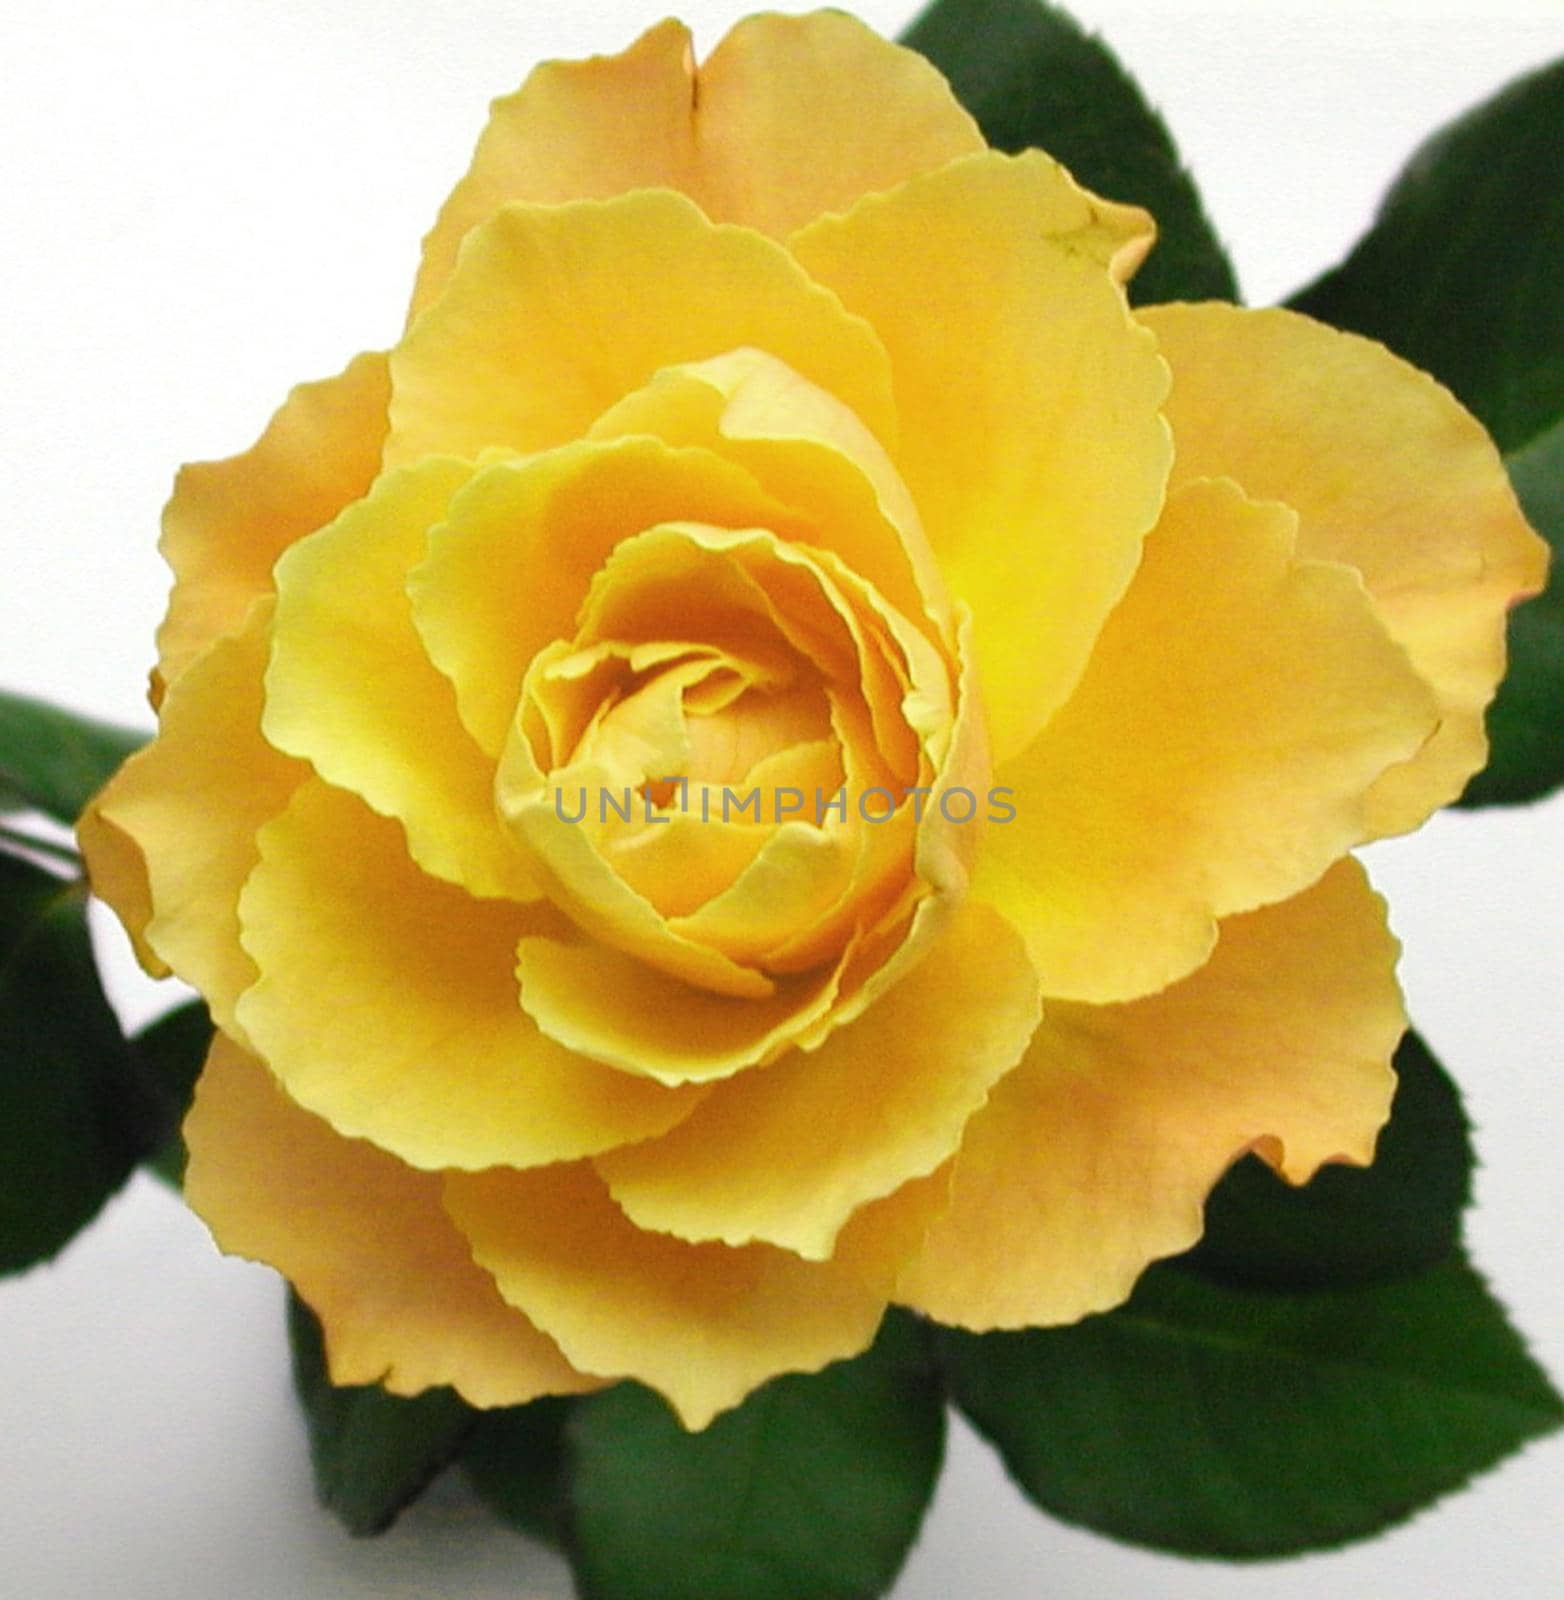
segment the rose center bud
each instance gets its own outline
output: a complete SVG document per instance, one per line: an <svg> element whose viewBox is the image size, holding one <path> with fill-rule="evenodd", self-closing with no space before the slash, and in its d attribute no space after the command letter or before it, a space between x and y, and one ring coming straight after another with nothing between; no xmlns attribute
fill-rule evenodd
<svg viewBox="0 0 1564 1600"><path fill-rule="evenodd" d="M950 741L954 690L944 657L917 628L834 555L763 531L667 522L621 542L595 576L570 639L558 639L534 658L496 781L499 811L556 901L585 931L689 982L734 995L767 995L777 979L843 960L855 945L906 923L923 891L915 867L918 826Z"/></svg>

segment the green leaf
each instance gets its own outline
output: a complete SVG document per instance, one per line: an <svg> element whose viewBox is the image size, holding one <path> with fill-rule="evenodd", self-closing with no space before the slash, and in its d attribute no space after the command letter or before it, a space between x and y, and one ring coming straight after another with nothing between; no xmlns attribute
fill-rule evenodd
<svg viewBox="0 0 1564 1600"><path fill-rule="evenodd" d="M154 1120L117 1021L100 987L85 918L88 891L80 881L65 881L16 856L0 855L0 1272L18 1271L55 1254L90 1220L127 1177L150 1143Z"/></svg>
<svg viewBox="0 0 1564 1600"><path fill-rule="evenodd" d="M1458 1258L1417 1277L1371 1288L1295 1296L1225 1288L1164 1265L1147 1272L1128 1306L1067 1328L983 1335L946 1332L940 1341L955 1399L972 1421L1000 1450L1013 1477L1033 1500L1060 1517L1124 1540L1189 1555L1232 1558L1278 1557L1366 1536L1399 1521L1564 1421L1564 1407L1474 1270Z"/></svg>
<svg viewBox="0 0 1564 1600"><path fill-rule="evenodd" d="M176 1189L182 1186L187 1154L180 1129L213 1036L213 1026L205 1004L197 999L166 1013L131 1040L131 1050L160 1109L160 1136L147 1166Z"/></svg>
<svg viewBox="0 0 1564 1600"><path fill-rule="evenodd" d="M1489 427L1505 458L1528 515L1558 553L1564 546L1564 298L1557 263L1564 257L1564 188L1558 183L1558 152L1564 141L1564 60L1517 81L1434 136L1416 153L1387 196L1374 226L1343 262L1293 298L1296 308L1334 324L1379 339L1444 382ZM1511 669L1488 716L1491 764L1467 789L1463 805L1518 803L1539 797L1564 783L1564 575L1556 558L1547 592L1514 612L1510 626Z"/></svg>
<svg viewBox="0 0 1564 1600"><path fill-rule="evenodd" d="M68 826L74 824L86 804L126 757L145 744L148 735L79 716L46 702L0 690L0 810L24 805L39 810Z"/></svg>
<svg viewBox="0 0 1564 1600"><path fill-rule="evenodd" d="M1013 152L1036 146L1058 159L1087 187L1110 199L1143 205L1158 220L1159 242L1129 288L1137 304L1179 299L1238 299L1234 273L1165 125L1104 41L1087 33L1065 11L1037 0L937 0L912 23L902 41L924 55L944 74L991 146Z"/></svg>
<svg viewBox="0 0 1564 1600"><path fill-rule="evenodd" d="M481 1412L464 1448L461 1465L480 1497L503 1520L529 1536L553 1547L562 1547L566 1497L564 1430L574 1402L564 1397L545 1397L524 1405Z"/></svg>
<svg viewBox="0 0 1564 1600"><path fill-rule="evenodd" d="M329 1379L320 1324L296 1294L289 1294L288 1321L295 1385L305 1416L318 1498L355 1536L382 1533L456 1455L475 1419L475 1412L449 1388L431 1389L413 1398L396 1397L377 1385L338 1387Z"/></svg>
<svg viewBox="0 0 1564 1600"><path fill-rule="evenodd" d="M1389 1124L1381 1134L1374 1164L1366 1169L1330 1164L1300 1189L1286 1183L1258 1158L1249 1155L1230 1171L1207 1201L1205 1236L1180 1262L1217 1280L1241 1286L1299 1291L1387 1281L1420 1272L1446 1259L1459 1245L1461 1215L1469 1198L1473 1158L1469 1128L1456 1087L1416 1033L1407 1034L1396 1054L1399 1082Z"/></svg>
<svg viewBox="0 0 1564 1600"><path fill-rule="evenodd" d="M1417 151L1388 194L1373 227L1342 263L1293 298L1298 310L1381 340L1443 381L1479 416L1505 452L1520 449L1564 417L1564 294L1559 293L1558 264L1564 253L1564 190L1558 182L1558 151L1564 135L1564 60L1518 81L1435 135Z"/></svg>
<svg viewBox="0 0 1564 1600"><path fill-rule="evenodd" d="M1546 590L1512 612L1508 632L1509 668L1486 717L1491 749L1488 766L1471 781L1458 804L1469 807L1523 802L1539 798L1564 784L1564 420L1506 458L1513 485L1532 524L1549 542L1554 556Z"/></svg>
<svg viewBox="0 0 1564 1600"><path fill-rule="evenodd" d="M942 1455L945 1416L919 1325L893 1313L870 1352L815 1374L779 1377L698 1434L686 1432L658 1396L625 1384L579 1403L566 1430L570 1448L571 1556L583 1600L862 1600L884 1593L900 1568L927 1506Z"/></svg>

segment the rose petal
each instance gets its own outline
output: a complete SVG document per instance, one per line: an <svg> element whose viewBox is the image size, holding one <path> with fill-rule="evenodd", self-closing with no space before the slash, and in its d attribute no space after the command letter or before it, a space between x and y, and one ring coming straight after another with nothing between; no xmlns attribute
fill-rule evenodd
<svg viewBox="0 0 1564 1600"><path fill-rule="evenodd" d="M1406 1022L1393 971L1398 946L1385 928L1383 907L1354 861L1346 860L1302 896L1226 922L1210 962L1193 976L1153 997L1111 1008L1051 1003L1026 1058L971 1121L957 1157L950 1204L903 1275L895 1298L943 1322L977 1329L1065 1323L1121 1303L1148 1262L1184 1250L1200 1235L1203 1199L1232 1160L1255 1148L1297 1184L1328 1160L1368 1163L1394 1089L1390 1058Z"/></svg>
<svg viewBox="0 0 1564 1600"><path fill-rule="evenodd" d="M1295 518L1283 505L1251 502L1230 482L1201 480L1172 495L1131 589L1106 625L1079 689L1028 750L998 772L996 782L1014 788L1015 819L989 830L974 886L1022 929L1048 995L1107 1003L1149 993L1196 969L1216 939L1216 919L1296 894L1364 836L1363 797L1382 771L1415 753L1436 724L1431 695L1387 634L1351 569L1293 557Z"/></svg>
<svg viewBox="0 0 1564 1600"><path fill-rule="evenodd" d="M795 1053L720 1086L684 1124L661 1138L600 1157L596 1163L615 1198L637 1225L694 1241L717 1240L730 1245L767 1241L811 1259L829 1258L843 1225L858 1208L937 1168L954 1152L966 1122L999 1079L1019 1060L1040 1015L1037 982L1019 936L992 910L968 904L927 957L930 967L895 986L852 1025L837 1029L816 1051Z"/></svg>
<svg viewBox="0 0 1564 1600"><path fill-rule="evenodd" d="M1441 385L1370 340L1333 330L1290 311L1209 304L1156 307L1142 313L1176 374L1169 409L1176 439L1175 481L1208 474L1231 475L1253 495L1284 500L1300 513L1299 554L1357 567L1390 632L1437 694L1442 723L1427 745L1376 783L1368 818L1375 835L1407 831L1456 796L1487 758L1482 714L1504 669L1506 610L1545 581L1546 546L1525 524L1498 453L1481 427Z"/></svg>
<svg viewBox="0 0 1564 1600"><path fill-rule="evenodd" d="M688 769L679 718L643 718L617 743L608 738L636 702L632 697L581 740L569 766L545 772L525 715L518 723L501 766L497 797L501 813L530 852L552 895L586 931L677 978L729 995L765 996L771 987L756 969L761 954L821 922L851 886L859 854L855 835L785 823L727 891L693 912L672 921L613 869L592 828L573 818L560 793L632 790L668 774L718 782L721 774ZM731 530L680 522L656 527L620 544L594 580L582 613L577 652L601 640L661 646L681 634L741 652L778 642L840 703L869 696L875 737L860 741L882 751L899 734L911 749L908 783L920 775L906 704L927 715L948 714L943 662L925 637L903 622L894 644L904 650L899 675L884 658L892 651L890 619L832 557L778 539L766 530ZM565 664L541 655L528 681L525 704L539 701L546 678ZM833 948L817 951L810 965L833 958L852 931L850 905Z"/></svg>
<svg viewBox="0 0 1564 1600"><path fill-rule="evenodd" d="M109 905L126 930L138 963L152 978L169 977L171 969L147 945L145 933L153 912L147 863L139 844L120 828L106 819L100 808L103 801L117 791L118 772L107 787L89 803L76 823L75 834L93 894Z"/></svg>
<svg viewBox="0 0 1564 1600"><path fill-rule="evenodd" d="M495 445L529 453L578 438L607 407L667 365L702 360L742 346L764 348L848 405L883 441L895 436L888 364L871 329L807 276L782 246L746 229L713 225L690 200L669 190L642 190L613 199L546 207L510 204L470 233L444 294L413 326L391 355L392 393L386 463L397 466L437 452L473 457Z"/></svg>
<svg viewBox="0 0 1564 1600"><path fill-rule="evenodd" d="M690 1429L701 1428L768 1379L788 1371L811 1371L867 1348L883 1313L884 1301L852 1269L833 1263L813 1263L761 1244L734 1250L718 1244L696 1245L639 1230L621 1213L589 1165L561 1165L532 1171L450 1174L444 1191L447 1209L472 1246L474 1258L494 1276L501 1294L554 1339L574 1367L606 1377L632 1377L662 1392Z"/></svg>
<svg viewBox="0 0 1564 1600"><path fill-rule="evenodd" d="M623 826L609 810L610 830L599 846L616 873L636 892L671 918L692 910L724 891L752 863L769 838L771 827L741 820L721 821L721 789L705 798L710 820L702 820L700 795L691 792L688 810L673 809L663 821L648 825ZM580 804L579 798L568 801L573 808Z"/></svg>
<svg viewBox="0 0 1564 1600"><path fill-rule="evenodd" d="M528 666L546 645L571 635L592 577L619 542L660 522L683 519L740 527L786 525L787 513L745 471L703 450L673 448L652 438L629 438L608 442L577 442L529 459L493 463L454 496L442 522L429 532L426 556L408 578L414 621L428 654L454 686L462 722L482 749L497 760L504 746Z"/></svg>
<svg viewBox="0 0 1564 1600"><path fill-rule="evenodd" d="M992 153L964 159L802 230L790 245L809 272L871 323L891 356L901 435L892 455L914 497L951 592L971 607L994 751L1000 759L1023 747L1074 687L1102 622L1135 571L1142 537L1157 518L1168 468L1169 442L1159 411L1168 379L1153 342L1137 327L1093 240L1103 215L1055 163L1033 151L1016 159Z"/></svg>
<svg viewBox="0 0 1564 1600"><path fill-rule="evenodd" d="M800 941L825 929L836 934L835 949L840 950L852 910L845 902L854 885L854 871L859 859L854 837L841 830L816 828L812 822L788 820L777 826L758 853L726 887L690 913L669 919L675 931L715 947L734 960L768 967L769 954L789 938ZM897 831L910 845L910 817ZM804 965L810 967L831 956L829 948ZM910 863L910 849L903 847L901 858ZM815 805L811 794L805 805Z"/></svg>
<svg viewBox="0 0 1564 1600"><path fill-rule="evenodd" d="M928 1175L910 1180L883 1198L869 1202L853 1213L839 1233L831 1259L858 1275L875 1292L891 1298L904 1266L914 1257L935 1221L948 1209L954 1161L949 1159Z"/></svg>
<svg viewBox="0 0 1564 1600"><path fill-rule="evenodd" d="M517 1405L543 1394L578 1393L599 1385L570 1367L552 1341L502 1300L442 1208L440 1176L416 1171L365 1142L344 1139L291 1102L258 1062L218 1034L184 1128L189 1154L184 1195L226 1251L264 1262L283 1272L322 1319L333 1382L344 1385L379 1384L400 1395L447 1383L478 1406Z"/></svg>
<svg viewBox="0 0 1564 1600"><path fill-rule="evenodd" d="M755 16L738 23L696 73L688 31L676 21L661 22L622 54L575 62L548 62L536 69L518 92L496 103L469 170L448 201L426 243L412 315L426 308L444 286L466 233L508 201L555 204L657 187L682 189L717 221L742 223L781 237L816 214L845 208L862 195L983 147L981 136L942 78L918 54L887 43L854 18L822 11L805 17Z"/></svg>
<svg viewBox="0 0 1564 1600"><path fill-rule="evenodd" d="M437 457L379 479L368 495L341 513L329 526L292 547L277 566L277 611L266 683L265 733L276 747L309 761L324 778L405 825L411 857L426 871L484 896L534 900L540 893L522 855L495 816L493 763L461 726L451 685L430 663L415 627L406 590L408 572L423 556L428 530L441 519L454 492L473 476L471 464Z"/></svg>
<svg viewBox="0 0 1564 1600"><path fill-rule="evenodd" d="M585 1057L667 1085L707 1083L774 1059L800 1036L827 1019L839 993L840 964L795 977L766 982L769 993L752 998L694 986L605 943L536 936L521 939L516 950L522 1004L544 1036Z"/></svg>
<svg viewBox="0 0 1564 1600"><path fill-rule="evenodd" d="M245 1039L235 1016L236 1000L255 979L254 965L239 944L238 902L241 888L257 860L256 831L282 811L309 769L274 750L261 733L262 682L274 601L258 598L238 632L221 636L171 685L161 710L159 737L128 760L94 803L102 824L133 844L144 860L151 913L143 938L160 961L203 994L218 1027ZM95 890L111 896L125 869L90 849Z"/></svg>
<svg viewBox="0 0 1564 1600"><path fill-rule="evenodd" d="M323 526L367 489L378 471L386 432L389 380L384 354L360 354L336 377L295 387L252 449L232 458L183 467L164 515L160 550L176 575L167 613L158 632L159 662L153 676L154 701L213 639L238 627L256 596L272 592L272 565L290 543Z"/></svg>
<svg viewBox="0 0 1564 1600"><path fill-rule="evenodd" d="M781 239L817 215L846 210L865 194L895 187L908 178L984 148L981 134L944 79L920 54L886 41L857 19L834 11L819 11L799 18L764 13L744 19L731 29L699 71L696 115L702 168L693 194L713 218L745 224Z"/></svg>
<svg viewBox="0 0 1564 1600"><path fill-rule="evenodd" d="M530 786L516 799L509 784L520 762L507 761L499 796L504 815L533 852L535 867L556 903L567 907L574 923L594 938L673 980L679 993L694 985L724 999L742 998L767 1008L754 1015L776 1021L770 999L777 991L772 980L755 969L741 965L717 950L679 935L659 910L617 873L594 841L591 828L571 820L577 786L588 798L604 793L621 796L622 784L604 770L584 765L558 773L558 790ZM575 1035L558 1020L551 1002L523 987L524 1002L548 1034L568 1041ZM604 1061L618 1057L601 1054L595 1047L587 1052ZM792 1009L784 1002L781 1015Z"/></svg>
<svg viewBox="0 0 1564 1600"><path fill-rule="evenodd" d="M570 1159L667 1131L698 1103L699 1090L675 1090L583 1060L544 1037L519 1006L513 975L513 951L521 934L556 925L554 912L477 899L422 873L408 860L400 827L373 814L356 798L311 778L259 836L260 860L240 899L241 938L261 977L239 1002L239 1021L292 1098L346 1136L369 1138L418 1168L516 1166Z"/></svg>
<svg viewBox="0 0 1564 1600"><path fill-rule="evenodd" d="M743 467L790 514L787 525L761 524L836 553L906 617L949 624L949 601L914 502L882 445L846 406L762 350L742 349L706 361L664 368L644 387L624 397L593 423L592 436L604 439L649 434L672 444L703 447Z"/></svg>

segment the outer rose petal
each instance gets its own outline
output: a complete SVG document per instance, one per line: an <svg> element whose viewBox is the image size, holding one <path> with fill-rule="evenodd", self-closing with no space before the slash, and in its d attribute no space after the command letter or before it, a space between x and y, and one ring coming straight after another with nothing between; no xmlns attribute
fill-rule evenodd
<svg viewBox="0 0 1564 1600"><path fill-rule="evenodd" d="M1375 835L1407 831L1457 795L1487 757L1482 715L1504 670L1506 608L1543 585L1547 547L1527 528L1498 453L1479 424L1434 380L1370 340L1335 331L1293 312L1206 304L1158 306L1140 315L1157 336L1175 374L1169 413L1175 432L1175 481L1208 474L1230 474L1254 495L1284 500L1300 513L1299 553L1357 566L1392 635L1436 691L1442 720L1437 734L1417 756L1383 776L1371 797L1369 821Z"/></svg>
<svg viewBox="0 0 1564 1600"><path fill-rule="evenodd" d="M92 807L101 835L89 824L82 836L96 889L122 912L135 914L135 888L126 907L127 864L120 852L102 854L102 838L128 840L144 859L151 914L142 934L154 955L203 994L219 1027L244 1040L234 1012L239 995L254 981L255 967L240 946L237 906L241 888L257 860L256 832L283 809L308 769L276 751L261 735L262 680L273 601L259 598L238 633L219 638L172 685L162 708L157 740L128 759Z"/></svg>
<svg viewBox="0 0 1564 1600"><path fill-rule="evenodd" d="M259 837L260 859L239 903L243 944L261 975L239 1004L240 1024L293 1099L349 1137L367 1137L417 1167L519 1166L570 1159L667 1131L699 1102L699 1089L671 1089L583 1060L543 1037L520 1008L511 967L518 936L552 924L552 911L478 900L419 872L407 858L401 831L352 796L311 778Z"/></svg>
<svg viewBox="0 0 1564 1600"><path fill-rule="evenodd" d="M295 388L251 450L226 460L188 465L181 470L163 520L161 551L175 573L175 583L158 637L160 659L153 675L153 702L214 637L238 627L256 596L271 592L271 570L279 554L293 542L327 523L346 505L364 493L377 474L386 433L389 384L385 355L376 353L357 356L339 376Z"/></svg>
<svg viewBox="0 0 1564 1600"><path fill-rule="evenodd" d="M1417 752L1436 724L1430 692L1386 633L1355 572L1343 566L1294 559L1295 516L1284 506L1250 501L1229 481L1192 482L1171 497L1130 591L1107 622L1079 689L1028 749L995 776L1014 789L1015 819L991 829L977 864L974 891L1004 911L1024 933L1047 995L1103 1003L1136 998L1188 974L1204 961L1217 937L1216 919L1294 895L1364 837L1363 797L1383 771Z"/></svg>
<svg viewBox="0 0 1564 1600"><path fill-rule="evenodd" d="M890 44L848 15L824 11L805 17L755 16L738 23L697 73L686 27L663 21L620 55L538 66L518 92L496 102L471 164L427 239L411 315L423 310L444 287L466 233L508 201L555 204L659 187L683 190L716 221L741 223L781 237L821 212L844 209L861 196L984 147L982 137L941 76L917 53Z"/></svg>
<svg viewBox="0 0 1564 1600"><path fill-rule="evenodd" d="M1406 1021L1393 971L1398 946L1385 928L1382 904L1349 859L1296 899L1227 922L1208 966L1161 994L1123 1006L1050 1005L1028 1056L972 1121L956 1161L950 1206L901 1278L895 1298L945 1323L979 1329L1065 1323L1121 1303L1149 1261L1184 1250L1200 1236L1202 1202L1222 1171L1243 1152L1256 1148L1292 1182L1303 1183L1326 1160L1368 1163L1394 1087L1389 1060Z"/></svg>
<svg viewBox="0 0 1564 1600"><path fill-rule="evenodd" d="M615 1198L637 1225L691 1239L740 1245L761 1239L815 1260L830 1257L842 1227L859 1207L935 1170L954 1152L968 1119L1022 1054L1040 1015L1036 980L1019 937L997 914L969 902L946 931L919 974L895 986L852 1024L834 1031L816 1051L799 1051L720 1086L682 1126L659 1139L611 1153L596 1162Z"/></svg>
<svg viewBox="0 0 1564 1600"><path fill-rule="evenodd" d="M946 80L917 53L889 42L855 18L831 10L800 17L760 14L739 22L720 43L698 73L696 119L702 169L692 194L714 219L744 224L780 238L822 213L845 211L866 194L895 187L906 179L986 147L976 124L955 98Z"/></svg>
<svg viewBox="0 0 1564 1600"><path fill-rule="evenodd" d="M1059 166L1035 151L1014 159L992 152L959 161L803 230L790 245L809 272L872 324L891 356L901 437L892 455L914 498L950 590L972 610L994 753L1001 760L1023 747L1073 689L1103 621L1137 568L1142 537L1157 518L1168 470L1170 443L1159 412L1168 381L1154 344L1135 324L1099 250L1102 213Z"/></svg>
<svg viewBox="0 0 1564 1600"><path fill-rule="evenodd" d="M190 1155L184 1194L224 1249L275 1266L291 1280L323 1321L333 1381L339 1384L384 1383L393 1393L410 1394L448 1383L479 1407L518 1404L544 1394L582 1392L598 1385L569 1366L551 1340L501 1299L443 1210L440 1177L415 1171L365 1142L344 1139L291 1102L258 1062L218 1034L184 1128Z"/></svg>
<svg viewBox="0 0 1564 1600"><path fill-rule="evenodd" d="M87 865L93 893L112 908L128 934L139 965L153 978L169 977L171 968L152 951L144 936L152 915L151 892L147 864L139 846L128 834L105 818L100 810L103 799L117 789L118 772L107 788L91 801L77 822L75 830L78 846Z"/></svg>
<svg viewBox="0 0 1564 1600"><path fill-rule="evenodd" d="M575 1367L606 1377L634 1377L663 1393L689 1428L700 1429L767 1379L788 1371L812 1371L868 1347L884 1311L884 1297L866 1286L859 1271L833 1262L813 1263L761 1244L733 1250L719 1244L692 1244L637 1229L615 1205L591 1167L579 1163L518 1172L455 1173L447 1177L446 1208L471 1242L475 1259L493 1274L503 1296L552 1336Z"/></svg>
<svg viewBox="0 0 1564 1600"><path fill-rule="evenodd" d="M864 1282L889 1299L904 1265L914 1256L933 1223L947 1208L955 1161L949 1160L924 1177L912 1179L886 1197L866 1204L853 1214L838 1236L832 1259L860 1276Z"/></svg>
<svg viewBox="0 0 1564 1600"><path fill-rule="evenodd" d="M668 190L641 190L615 199L551 207L508 205L471 233L444 295L410 329L391 357L393 391L386 465L403 464L437 452L473 457L492 445L530 452L578 439L604 410L667 365L706 359L746 345L767 350L847 404L886 443L895 435L887 357L869 327L809 278L781 246L747 229L714 226L687 198Z"/></svg>
<svg viewBox="0 0 1564 1600"><path fill-rule="evenodd" d="M408 573L423 557L430 528L441 520L454 492L473 476L472 464L438 457L381 477L366 497L349 507L327 527L292 547L277 564L278 599L266 685L265 734L277 747L307 760L331 783L361 796L374 810L403 822L412 858L428 872L480 895L525 900L541 896L523 858L497 821L493 799L494 765L461 725L451 685L430 662L415 627L407 589Z"/></svg>

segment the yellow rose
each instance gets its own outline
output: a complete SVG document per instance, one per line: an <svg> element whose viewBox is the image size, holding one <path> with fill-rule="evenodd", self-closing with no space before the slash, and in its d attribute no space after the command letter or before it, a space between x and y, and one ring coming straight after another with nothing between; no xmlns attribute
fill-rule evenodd
<svg viewBox="0 0 1564 1600"><path fill-rule="evenodd" d="M101 794L80 828L94 878L155 970L173 970L206 996L220 1031L189 1122L189 1199L226 1248L279 1266L323 1320L334 1377L408 1392L447 1383L481 1406L639 1378L698 1427L770 1377L861 1351L891 1301L975 1330L1066 1322L1123 1300L1146 1263L1192 1244L1211 1184L1250 1149L1298 1183L1327 1160L1369 1161L1404 1017L1382 907L1347 851L1420 822L1480 767L1508 605L1540 584L1544 561L1484 432L1441 387L1376 346L1285 312L1183 304L1132 315L1121 287L1153 239L1144 213L1090 196L1045 155L991 152L934 70L841 14L747 20L696 71L685 29L666 22L617 58L543 66L495 115L426 244L408 329L396 347L295 391L249 453L180 474L162 544L176 575L154 682L161 733Z"/></svg>

